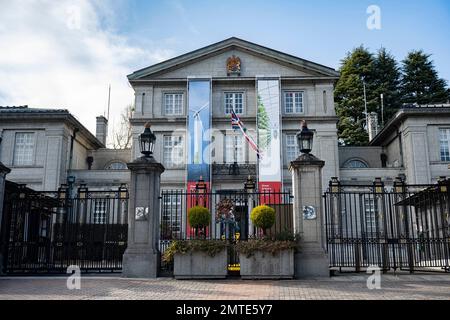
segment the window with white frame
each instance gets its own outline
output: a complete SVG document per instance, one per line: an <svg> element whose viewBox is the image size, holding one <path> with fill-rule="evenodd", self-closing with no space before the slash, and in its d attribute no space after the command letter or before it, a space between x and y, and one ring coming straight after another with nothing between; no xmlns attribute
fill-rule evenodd
<svg viewBox="0 0 450 320"><path fill-rule="evenodd" d="M14 165L18 166L22 166L33 165L34 151L34 133L30 132L25 133L16 133L15 137L14 156Z"/></svg>
<svg viewBox="0 0 450 320"><path fill-rule="evenodd" d="M165 166L170 167L178 166L183 164L184 162L183 136L177 136L167 135L163 137L163 162Z"/></svg>
<svg viewBox="0 0 450 320"><path fill-rule="evenodd" d="M450 161L450 129L441 129L439 130L440 134L440 157L441 161Z"/></svg>
<svg viewBox="0 0 450 320"><path fill-rule="evenodd" d="M95 199L94 206L94 224L105 224L106 222L107 204L107 200L105 199Z"/></svg>
<svg viewBox="0 0 450 320"><path fill-rule="evenodd" d="M289 114L298 113L302 113L304 108L303 107L303 94L305 94L301 91L291 91L287 92L284 92L284 99L285 113Z"/></svg>
<svg viewBox="0 0 450 320"><path fill-rule="evenodd" d="M376 233L376 209L375 200L372 198L365 198L364 201L365 222L365 224L367 233Z"/></svg>
<svg viewBox="0 0 450 320"><path fill-rule="evenodd" d="M287 134L286 137L286 158L288 163L289 163L297 158L298 154L298 149L297 138L295 134Z"/></svg>
<svg viewBox="0 0 450 320"><path fill-rule="evenodd" d="M164 96L164 111L166 115L182 115L183 113L183 94L181 93L166 93Z"/></svg>
<svg viewBox="0 0 450 320"><path fill-rule="evenodd" d="M230 114L233 109L236 114L241 114L244 112L243 99L243 93L241 92L229 92L225 93L225 112L226 114Z"/></svg>
<svg viewBox="0 0 450 320"><path fill-rule="evenodd" d="M226 151L225 154L225 162L228 163L233 163L235 162L240 163L244 163L245 161L244 148L244 141L243 136L233 135L226 135L225 138Z"/></svg>
<svg viewBox="0 0 450 320"><path fill-rule="evenodd" d="M161 229L163 237L167 238L176 237L180 235L181 229L181 220L182 198L181 194L163 194L163 206L161 220Z"/></svg>

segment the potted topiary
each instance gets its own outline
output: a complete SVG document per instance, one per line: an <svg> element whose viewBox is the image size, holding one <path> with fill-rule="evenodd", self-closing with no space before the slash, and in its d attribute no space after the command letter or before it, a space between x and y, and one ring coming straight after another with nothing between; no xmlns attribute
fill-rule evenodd
<svg viewBox="0 0 450 320"><path fill-rule="evenodd" d="M211 221L211 216L208 209L200 206L194 206L188 212L188 220L190 225L195 231L195 239L191 240L174 240L164 253L163 258L165 262L174 262L174 277L177 279L187 279L200 278L204 279L217 278L225 278L227 274L227 246L226 241L218 240L206 240L207 228Z"/></svg>
<svg viewBox="0 0 450 320"><path fill-rule="evenodd" d="M211 215L208 209L202 206L195 206L191 208L190 208L188 212L188 217L189 223L192 228L194 228L195 233L195 237L200 237L198 236L205 238L206 236L206 229L209 225L211 221Z"/></svg>
<svg viewBox="0 0 450 320"><path fill-rule="evenodd" d="M271 238L267 237L267 229L269 229L275 224L275 210L267 205L262 205L254 208L251 213L250 217L254 225L262 230L263 234L263 238L256 238L243 241L237 243L236 248L239 253L240 267L240 274L243 279L270 279L293 278L294 274L294 251L297 246L297 238L287 230L278 234Z"/></svg>

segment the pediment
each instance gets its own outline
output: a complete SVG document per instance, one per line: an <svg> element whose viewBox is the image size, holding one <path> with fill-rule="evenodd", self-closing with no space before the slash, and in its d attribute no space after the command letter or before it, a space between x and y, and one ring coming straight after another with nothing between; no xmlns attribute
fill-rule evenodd
<svg viewBox="0 0 450 320"><path fill-rule="evenodd" d="M289 77L316 77L337 78L340 74L331 68L277 51L267 48L236 38L231 38L220 42L194 51L186 54L137 71L127 77L130 81L141 80L164 79L175 79L186 78L191 76L200 77L227 77L227 60L234 55L240 59L241 63L240 77L274 76Z"/></svg>

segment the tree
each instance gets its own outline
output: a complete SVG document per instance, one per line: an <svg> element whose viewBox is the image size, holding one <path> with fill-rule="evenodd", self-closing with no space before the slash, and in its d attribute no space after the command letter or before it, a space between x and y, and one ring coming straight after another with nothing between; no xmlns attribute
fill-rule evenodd
<svg viewBox="0 0 450 320"><path fill-rule="evenodd" d="M336 112L339 118L338 129L338 135L343 144L350 145L365 145L368 141L368 136L365 129L366 121L363 87L363 79L366 85L367 101L367 106L368 112L377 110L377 101L376 94L373 89L374 85L374 56L365 48L361 46L356 48L351 52L347 53L347 56L341 61L340 78L336 85L335 92Z"/></svg>
<svg viewBox="0 0 450 320"><path fill-rule="evenodd" d="M377 53L374 62L374 70L373 68L374 76L374 92L379 102L380 108L377 108L378 118L380 123L383 118L385 122L392 117L401 106L400 85L400 70L397 62L393 56L384 48L381 48ZM381 114L381 94L383 94L383 103L384 107L383 116Z"/></svg>
<svg viewBox="0 0 450 320"><path fill-rule="evenodd" d="M129 105L123 109L120 118L120 125L113 128L112 135L112 143L113 149L126 149L131 148L132 136L131 126L129 120L130 119L133 106Z"/></svg>
<svg viewBox="0 0 450 320"><path fill-rule="evenodd" d="M446 81L443 79L439 78L433 62L430 58L431 54L426 54L421 50L416 51L411 51L402 62L402 94L404 103L430 104L439 103L444 103L448 101L449 97Z"/></svg>

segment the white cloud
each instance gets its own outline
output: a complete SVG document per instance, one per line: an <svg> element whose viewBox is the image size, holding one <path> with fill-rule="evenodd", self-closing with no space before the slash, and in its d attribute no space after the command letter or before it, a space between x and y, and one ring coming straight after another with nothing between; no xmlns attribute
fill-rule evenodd
<svg viewBox="0 0 450 320"><path fill-rule="evenodd" d="M95 116L104 114L107 104L108 85L112 84L111 103L110 130L113 123L119 120L118 116L122 109L133 101L133 93L125 76L132 72L137 65L142 66L149 65L167 59L173 55L172 51L164 48L152 47L151 50L129 45L126 38L115 33L112 28L104 27L109 24L101 20L111 18L111 10L103 14L97 10L105 7L105 3L94 3L90 0L71 1L67 0L57 1L39 0L0 0L0 105L27 105L31 107L52 108L68 108L91 132L95 133ZM113 6L114 2L108 3Z"/></svg>

